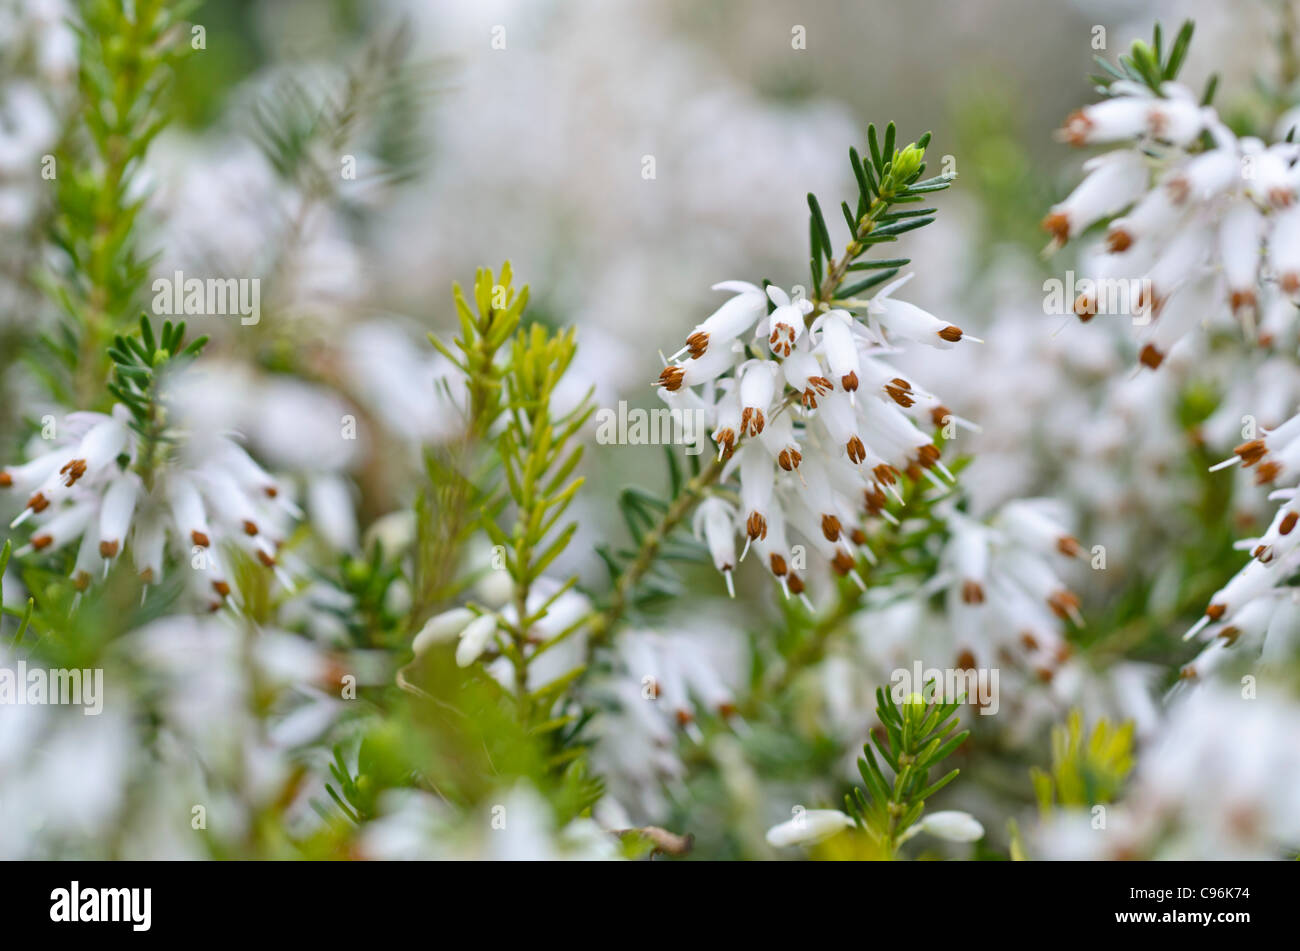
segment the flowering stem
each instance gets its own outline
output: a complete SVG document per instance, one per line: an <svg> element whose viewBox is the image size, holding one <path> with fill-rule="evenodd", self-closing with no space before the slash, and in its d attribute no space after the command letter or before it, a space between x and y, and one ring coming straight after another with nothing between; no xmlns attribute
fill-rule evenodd
<svg viewBox="0 0 1300 951"><path fill-rule="evenodd" d="M826 309L847 276L849 267L869 246L860 242L873 230L879 217L888 209L893 192L885 192L882 188L882 193L872 201L866 213L859 221L855 239L849 242L842 258L830 262L825 279L820 287L814 300L816 307L814 312Z"/></svg>

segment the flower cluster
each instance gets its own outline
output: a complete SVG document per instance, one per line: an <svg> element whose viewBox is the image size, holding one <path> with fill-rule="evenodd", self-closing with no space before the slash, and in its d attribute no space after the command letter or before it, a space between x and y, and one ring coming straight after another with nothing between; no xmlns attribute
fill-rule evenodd
<svg viewBox="0 0 1300 951"><path fill-rule="evenodd" d="M1290 650L1300 629L1300 609L1295 588L1287 585L1300 565L1300 496L1296 487L1275 489L1268 498L1281 503L1262 536L1240 540L1235 547L1251 552L1251 560L1211 597L1204 615L1186 635L1189 639L1198 635L1209 643L1195 660L1181 669L1183 680L1199 681L1235 655L1261 655L1265 661L1278 658ZM1300 480L1300 415L1296 415L1258 437L1243 443L1219 467L1237 464L1254 471L1257 485Z"/></svg>
<svg viewBox="0 0 1300 951"><path fill-rule="evenodd" d="M1097 279L1141 281L1128 308L1151 318L1138 358L1145 367L1158 368L1178 341L1199 324L1233 314L1248 334L1267 344L1278 329L1291 321L1300 286L1300 146L1287 139L1272 143L1233 134L1212 106L1200 105L1189 88L1169 81L1154 89L1127 79L1109 84L1110 98L1077 111L1068 118L1060 135L1073 145L1124 144L1085 163L1086 177L1067 198L1052 208L1042 225L1061 244L1110 216L1103 247L1090 267ZM1074 300L1075 313L1085 322L1107 306L1094 286Z"/></svg>
<svg viewBox="0 0 1300 951"><path fill-rule="evenodd" d="M134 426L128 407L117 403L110 414L84 412L68 414L58 427L53 446L33 454L27 463L0 469L0 493L26 501L10 527L31 522L29 542L17 554L32 552L52 553L77 544L72 576L75 586L83 590L129 549L137 572L145 585L162 583L166 549L194 569L187 584L197 601L217 610L233 593L223 550L229 546L272 570L277 564L277 552L297 511L273 479L232 438L219 434L190 434L170 459L150 467L151 445Z"/></svg>
<svg viewBox="0 0 1300 951"><path fill-rule="evenodd" d="M753 545L786 593L801 594L806 586L792 557L791 535L806 541L809 549L839 575L854 575L858 557L876 558L867 545L868 518L895 518L886 508L890 496L899 497L900 474L939 481L932 469L951 480L931 431L958 422L934 394L903 376L883 359L905 342L945 349L964 339L961 329L891 295L907 278L885 285L870 300L847 299L834 308L791 296L778 287L727 281L714 287L735 295L692 330L678 356L689 356L664 368L657 383L668 404L705 412L723 467L722 485L736 478L733 497L718 491L697 509L695 527L730 586L736 564L736 534L745 538L741 558Z"/></svg>
<svg viewBox="0 0 1300 951"><path fill-rule="evenodd" d="M954 512L947 517L951 534L941 559L944 570L937 580L947 586L947 608L955 635L959 640L957 665L963 669L994 664L1007 657L1035 671L1041 680L1050 681L1057 667L1070 655L1061 626L1066 619L1082 626L1078 597L1059 578L1051 560L1074 559L1083 555L1080 543L1061 526L1064 518L1060 505L1046 498L1008 502L987 525Z"/></svg>

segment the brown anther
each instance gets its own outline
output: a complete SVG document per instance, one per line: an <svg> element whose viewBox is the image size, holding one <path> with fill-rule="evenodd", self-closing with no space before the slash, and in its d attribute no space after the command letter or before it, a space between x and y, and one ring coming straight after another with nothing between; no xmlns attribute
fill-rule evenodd
<svg viewBox="0 0 1300 951"><path fill-rule="evenodd" d="M60 474L67 476L64 486L71 487L85 474L87 467L85 459L73 459L67 463L59 470Z"/></svg>
<svg viewBox="0 0 1300 951"><path fill-rule="evenodd" d="M962 670L972 670L976 668L976 659L973 653L969 650L963 650L957 657L955 663L956 668Z"/></svg>
<svg viewBox="0 0 1300 951"><path fill-rule="evenodd" d="M1189 681L1198 679L1198 675L1195 669L1192 665L1186 665L1180 669L1179 674L1180 679Z"/></svg>
<svg viewBox="0 0 1300 951"><path fill-rule="evenodd" d="M1054 677L1054 672L1049 667L1041 666L1035 669L1035 674L1042 683L1050 683Z"/></svg>
<svg viewBox="0 0 1300 951"><path fill-rule="evenodd" d="M1055 592L1046 599L1047 605L1058 618L1065 619L1069 618L1072 613L1076 613L1080 603L1078 596L1066 589L1062 589Z"/></svg>
<svg viewBox="0 0 1300 951"><path fill-rule="evenodd" d="M864 506L868 514L877 514L884 509L887 504L887 499L883 491L877 488L864 489L863 494L864 502Z"/></svg>
<svg viewBox="0 0 1300 951"><path fill-rule="evenodd" d="M1088 135L1094 124L1082 110L1076 110L1067 117L1062 128L1059 133L1059 137L1071 145L1080 146L1086 144Z"/></svg>
<svg viewBox="0 0 1300 951"><path fill-rule="evenodd" d="M890 384L885 384L883 388L886 392L896 403L905 408L909 408L915 403L915 399L908 392Z"/></svg>
<svg viewBox="0 0 1300 951"><path fill-rule="evenodd" d="M1239 628L1230 625L1219 631L1217 636L1223 639L1226 643L1230 645L1234 644L1239 637L1241 633Z"/></svg>
<svg viewBox="0 0 1300 951"><path fill-rule="evenodd" d="M1068 216L1063 212L1057 212L1049 213L1042 221L1042 228L1051 234L1054 241L1063 244L1068 241L1070 229Z"/></svg>
<svg viewBox="0 0 1300 951"><path fill-rule="evenodd" d="M72 580L73 586L79 591L85 591L89 586L92 579L90 574L84 571L77 571Z"/></svg>
<svg viewBox="0 0 1300 951"><path fill-rule="evenodd" d="M191 532L191 538L194 545L203 548L209 547L210 543L210 539L205 533L195 530Z"/></svg>
<svg viewBox="0 0 1300 951"><path fill-rule="evenodd" d="M267 567L273 567L276 563L276 559L271 555L262 549L258 548L256 552L256 555L261 564Z"/></svg>
<svg viewBox="0 0 1300 951"><path fill-rule="evenodd" d="M1233 453L1240 457L1244 466L1248 467L1256 463L1267 454L1267 446L1263 439L1254 439L1243 443L1234 448Z"/></svg>
<svg viewBox="0 0 1300 951"><path fill-rule="evenodd" d="M841 524L838 518L832 514L824 514L821 521L821 528L824 536L829 542L834 542L838 541L841 531Z"/></svg>
<svg viewBox="0 0 1300 951"><path fill-rule="evenodd" d="M801 594L805 591L805 584L798 575L791 571L787 577L787 585L791 593L797 596Z"/></svg>
<svg viewBox="0 0 1300 951"><path fill-rule="evenodd" d="M849 533L850 540L856 545L865 545L868 539L865 531L858 527L853 527Z"/></svg>
<svg viewBox="0 0 1300 951"><path fill-rule="evenodd" d="M1280 464L1271 460L1267 460L1259 464L1256 470L1256 485L1262 485L1274 481L1280 474L1282 470Z"/></svg>
<svg viewBox="0 0 1300 951"><path fill-rule="evenodd" d="M1249 289L1244 290L1235 290L1231 292L1230 299L1230 306L1234 313L1246 308L1252 309L1256 306L1257 300L1254 290Z"/></svg>
<svg viewBox="0 0 1300 951"><path fill-rule="evenodd" d="M13 479L11 474L6 471L0 470L0 488L10 488L13 484Z"/></svg>
<svg viewBox="0 0 1300 951"><path fill-rule="evenodd" d="M1300 516L1296 512L1292 511L1286 514L1279 526L1279 530L1280 534L1287 535L1293 530Z"/></svg>
<svg viewBox="0 0 1300 951"><path fill-rule="evenodd" d="M831 561L832 567L837 574L841 576L847 575L855 566L855 561L853 557L843 550L837 550Z"/></svg>
<svg viewBox="0 0 1300 951"><path fill-rule="evenodd" d="M936 333L945 341L955 343L962 339L963 333L961 329L953 325L950 325L943 328Z"/></svg>
<svg viewBox="0 0 1300 951"><path fill-rule="evenodd" d="M893 466L886 463L882 463L872 468L872 473L874 478L877 483L882 485L886 484L891 485L895 484L899 474L897 469Z"/></svg>
<svg viewBox="0 0 1300 951"><path fill-rule="evenodd" d="M661 386L673 393L680 388L682 384L684 373L684 368L676 365L671 365L664 368L656 384Z"/></svg>
<svg viewBox="0 0 1300 951"><path fill-rule="evenodd" d="M276 498L278 495L278 488L274 485L268 485L263 490L265 495L270 498Z"/></svg>
<svg viewBox="0 0 1300 951"><path fill-rule="evenodd" d="M1038 641L1030 631L1021 632L1020 640L1025 649L1029 651L1035 651L1038 647Z"/></svg>
<svg viewBox="0 0 1300 951"><path fill-rule="evenodd" d="M747 534L750 539L765 539L767 532L767 525L765 517L761 514L757 512L751 512L747 520Z"/></svg>
<svg viewBox="0 0 1300 951"><path fill-rule="evenodd" d="M1094 317L1098 311L1097 298L1092 295L1082 293L1077 296L1072 309L1075 314L1081 321L1086 323Z"/></svg>
<svg viewBox="0 0 1300 951"><path fill-rule="evenodd" d="M676 719L679 726L684 727L692 723L694 718L689 711L682 709L678 709L675 714Z"/></svg>
<svg viewBox="0 0 1300 951"><path fill-rule="evenodd" d="M102 540L99 545L99 552L102 557L108 559L116 556L120 547L120 542L117 540Z"/></svg>
<svg viewBox="0 0 1300 951"><path fill-rule="evenodd" d="M41 551L53 543L53 537L47 533L43 535L34 536L30 542L34 550Z"/></svg>
<svg viewBox="0 0 1300 951"><path fill-rule="evenodd" d="M1284 273L1279 280L1279 285L1284 292L1289 295L1294 295L1300 291L1300 273L1292 271Z"/></svg>
<svg viewBox="0 0 1300 951"><path fill-rule="evenodd" d="M230 585L225 580L214 580L212 583L212 587L215 592L223 598L227 597L231 591Z"/></svg>
<svg viewBox="0 0 1300 951"><path fill-rule="evenodd" d="M141 582L145 584L152 584L154 580L154 572L151 567L147 567L139 575Z"/></svg>
<svg viewBox="0 0 1300 951"><path fill-rule="evenodd" d="M1066 535L1057 539L1056 547L1059 552L1068 557L1076 557L1079 553L1081 549L1080 543L1072 536Z"/></svg>
<svg viewBox="0 0 1300 951"><path fill-rule="evenodd" d="M782 469L786 471L792 471L798 467L802 460L802 455L798 451L790 449L783 449L778 456L778 462Z"/></svg>
<svg viewBox="0 0 1300 951"><path fill-rule="evenodd" d="M686 341L690 356L697 359L706 353L709 345L709 334L701 332L697 332L690 335Z"/></svg>
<svg viewBox="0 0 1300 951"><path fill-rule="evenodd" d="M846 445L847 454L851 462L855 464L859 464L865 460L865 447L861 440L855 435L850 437Z"/></svg>
<svg viewBox="0 0 1300 951"><path fill-rule="evenodd" d="M256 536L258 533L258 527L256 523L250 520L242 520L242 526L247 536Z"/></svg>
<svg viewBox="0 0 1300 951"><path fill-rule="evenodd" d="M41 493L37 491L28 501L26 507L31 509L35 513L41 513L50 505L49 500Z"/></svg>
<svg viewBox="0 0 1300 951"><path fill-rule="evenodd" d="M1143 348L1140 353L1139 360L1141 364L1154 370L1159 368L1165 356L1152 344L1148 343Z"/></svg>
<svg viewBox="0 0 1300 951"><path fill-rule="evenodd" d="M1205 614L1213 621L1217 621L1221 619L1226 612L1226 605L1220 604L1211 604L1206 610Z"/></svg>
<svg viewBox="0 0 1300 951"><path fill-rule="evenodd" d="M931 468L940 458L940 451L934 444L926 444L917 449L918 464L927 469Z"/></svg>
<svg viewBox="0 0 1300 951"><path fill-rule="evenodd" d="M773 574L778 577L785 575L788 569L786 561L780 554L774 552L769 555L770 570Z"/></svg>
<svg viewBox="0 0 1300 951"><path fill-rule="evenodd" d="M922 477L922 470L920 466L914 462L912 462L904 469L904 473L909 480L916 481Z"/></svg>
<svg viewBox="0 0 1300 951"><path fill-rule="evenodd" d="M938 405L931 409L931 420L934 426L947 426L952 416L950 409L942 405Z"/></svg>
<svg viewBox="0 0 1300 951"><path fill-rule="evenodd" d="M854 372L850 372L842 376L841 383L843 390L847 392L857 391L859 384L858 377Z"/></svg>
<svg viewBox="0 0 1300 951"><path fill-rule="evenodd" d="M962 582L961 596L963 603L971 605L984 604L986 596L983 587L976 581L969 579Z"/></svg>
<svg viewBox="0 0 1300 951"><path fill-rule="evenodd" d="M1133 242L1133 237L1128 231L1121 227L1112 227L1108 233L1106 242L1107 250L1112 253L1121 253L1129 249Z"/></svg>

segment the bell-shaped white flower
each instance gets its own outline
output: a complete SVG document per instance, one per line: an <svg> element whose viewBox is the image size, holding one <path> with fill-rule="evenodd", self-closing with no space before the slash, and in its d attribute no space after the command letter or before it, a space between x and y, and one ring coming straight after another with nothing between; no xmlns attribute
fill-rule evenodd
<svg viewBox="0 0 1300 951"><path fill-rule="evenodd" d="M827 809L801 810L792 818L769 829L765 837L768 844L775 848L812 845L825 840L853 825L853 819L839 810Z"/></svg>

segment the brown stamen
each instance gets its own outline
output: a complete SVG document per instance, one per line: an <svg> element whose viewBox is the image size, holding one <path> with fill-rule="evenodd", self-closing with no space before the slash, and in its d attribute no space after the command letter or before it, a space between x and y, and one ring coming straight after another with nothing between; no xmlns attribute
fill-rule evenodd
<svg viewBox="0 0 1300 951"><path fill-rule="evenodd" d="M661 386L673 393L681 387L684 374L684 367L673 365L664 368L656 384ZM271 494L269 488L267 494Z"/></svg>
<svg viewBox="0 0 1300 951"><path fill-rule="evenodd" d="M1159 368L1163 361L1164 355L1152 344L1148 343L1143 348L1139 357L1140 363L1154 370Z"/></svg>

